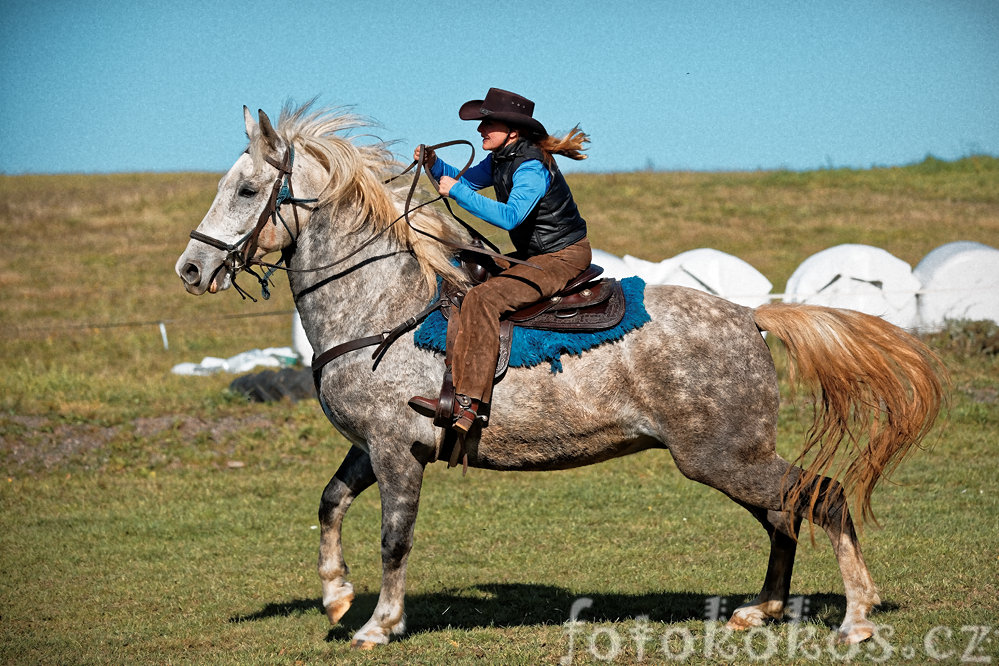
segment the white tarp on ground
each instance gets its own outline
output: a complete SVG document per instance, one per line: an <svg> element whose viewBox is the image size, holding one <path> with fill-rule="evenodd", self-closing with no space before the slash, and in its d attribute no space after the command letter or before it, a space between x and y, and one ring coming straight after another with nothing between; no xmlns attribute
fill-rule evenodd
<svg viewBox="0 0 999 666"><path fill-rule="evenodd" d="M801 302L855 310L880 317L902 328L913 329L919 325L916 297L921 285L908 264L880 248L856 244L844 244L821 251L806 259L789 278L785 292L785 300L789 302Z"/></svg>
<svg viewBox="0 0 999 666"><path fill-rule="evenodd" d="M657 263L626 255L620 260L623 264L622 274L609 274L614 277L637 275L650 284L675 285L689 287L719 296L748 307L756 307L768 301L772 285L768 279L748 263L732 255L710 248L700 248L684 252Z"/></svg>
<svg viewBox="0 0 999 666"><path fill-rule="evenodd" d="M256 349L240 353L230 358L204 357L200 363L185 362L175 365L172 369L173 374L186 375L209 375L221 372L236 374L243 373L258 367L287 367L295 364L298 360L294 350L289 347Z"/></svg>
<svg viewBox="0 0 999 666"><path fill-rule="evenodd" d="M923 258L913 271L922 286L922 292L918 298L920 325L927 330L938 330L944 326L946 319L990 320L999 323L999 250L977 242L959 241L943 245L933 250Z"/></svg>

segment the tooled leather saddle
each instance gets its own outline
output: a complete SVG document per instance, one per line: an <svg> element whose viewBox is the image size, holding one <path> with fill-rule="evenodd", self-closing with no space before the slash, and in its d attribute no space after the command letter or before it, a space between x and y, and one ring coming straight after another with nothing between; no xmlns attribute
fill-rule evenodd
<svg viewBox="0 0 999 666"><path fill-rule="evenodd" d="M509 366L514 328L519 327L556 331L568 331L582 333L600 331L615 327L622 321L627 306L621 283L616 279L597 279L604 269L600 267L592 264L554 295L503 316L500 322L499 354L494 378L500 381ZM450 348L445 351L445 373L434 419L435 426L446 428L450 425L455 396L452 378ZM445 285L442 289L442 314L448 319L452 307L460 307L465 294L461 290ZM462 255L462 265L473 283L480 284L494 274ZM484 421L488 420L489 405L481 405L479 417ZM449 465L457 464L453 452Z"/></svg>
<svg viewBox="0 0 999 666"><path fill-rule="evenodd" d="M626 309L624 290L618 279L597 279L604 269L592 264L555 295L504 316L500 323L500 348L495 377L498 382L505 373L510 361L514 327L520 327L557 331L594 332L614 328L623 320ZM421 313L401 324L391 331L346 342L315 356L312 363L313 376L317 392L322 402L321 379L323 367L334 359L346 353L373 345L379 346L372 355L375 368L388 346L406 331L414 327L439 306L445 318L450 315L452 307L460 307L465 292L444 284L441 290L441 298ZM446 370L433 423L444 429L445 436L434 454L434 459L447 459L449 467L456 465L464 450L464 437L459 438L450 427L455 397L451 374L450 349L445 352ZM481 265L468 260L463 256L461 261L473 283L482 283L492 274ZM489 405L483 405L482 421L488 420Z"/></svg>
<svg viewBox="0 0 999 666"><path fill-rule="evenodd" d="M500 320L500 348L495 378L501 378L509 364L514 327L519 327L553 331L584 332L602 331L617 326L623 319L626 307L625 297L620 281L616 279L598 279L604 270L599 265L591 264L588 268L570 282L558 293L506 315ZM445 286L442 290L442 314L449 319L452 307L460 307L465 292L453 287ZM462 265L474 284L481 284L494 274L481 265L462 257ZM446 363L450 368L450 358Z"/></svg>

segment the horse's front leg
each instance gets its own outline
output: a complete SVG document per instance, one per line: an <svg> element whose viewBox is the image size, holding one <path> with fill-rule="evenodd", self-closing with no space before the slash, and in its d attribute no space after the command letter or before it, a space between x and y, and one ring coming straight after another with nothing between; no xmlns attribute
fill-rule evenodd
<svg viewBox="0 0 999 666"><path fill-rule="evenodd" d="M406 578L406 565L413 542L413 536L423 478L424 466L407 452L387 451L388 455L378 456L372 452L381 498L382 512L381 549L383 573L380 594L373 614L366 624L353 636L351 647L369 650L379 644L387 644L391 634L402 634L405 630L404 602Z"/></svg>
<svg viewBox="0 0 999 666"><path fill-rule="evenodd" d="M323 604L330 622L335 625L349 609L354 598L353 586L346 580L349 570L342 555L341 534L343 518L353 499L376 480L369 455L358 447L351 447L336 473L324 490L319 508L319 521L321 529L318 570L322 584Z"/></svg>

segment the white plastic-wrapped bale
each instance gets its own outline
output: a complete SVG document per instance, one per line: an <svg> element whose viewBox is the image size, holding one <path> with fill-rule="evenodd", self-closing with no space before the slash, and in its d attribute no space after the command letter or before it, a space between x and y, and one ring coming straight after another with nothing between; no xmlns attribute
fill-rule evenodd
<svg viewBox="0 0 999 666"><path fill-rule="evenodd" d="M622 278L634 276L638 274L619 257L605 251L597 249L592 249L592 263L602 267L604 271L600 277L613 278Z"/></svg>
<svg viewBox="0 0 999 666"><path fill-rule="evenodd" d="M718 296L747 307L757 307L769 301L772 284L765 276L744 260L716 249L700 248L684 252L660 263L664 270L659 283L663 284L684 286L700 290Z"/></svg>
<svg viewBox="0 0 999 666"><path fill-rule="evenodd" d="M671 269L668 263L669 259L658 262L649 261L630 255L625 254L622 259L628 270L632 271L632 274L641 278L648 284L663 284L663 281Z"/></svg>
<svg viewBox="0 0 999 666"><path fill-rule="evenodd" d="M999 250L981 243L968 241L957 241L940 246L926 255L912 271L923 286L917 300L920 325L924 330L941 330L947 320L990 320L999 324Z"/></svg>
<svg viewBox="0 0 999 666"><path fill-rule="evenodd" d="M919 325L915 293L920 289L920 281L914 276L910 265L880 248L857 244L844 244L821 251L806 259L789 278L785 291L785 301L808 303L855 310L880 317L902 328L913 329Z"/></svg>

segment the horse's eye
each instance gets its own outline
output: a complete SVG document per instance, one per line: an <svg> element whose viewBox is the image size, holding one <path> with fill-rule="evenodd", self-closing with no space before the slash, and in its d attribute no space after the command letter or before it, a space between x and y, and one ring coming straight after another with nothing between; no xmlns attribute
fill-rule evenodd
<svg viewBox="0 0 999 666"><path fill-rule="evenodd" d="M239 188L238 192L238 196L245 198L251 198L255 196L258 192L257 190L249 186L244 185Z"/></svg>

